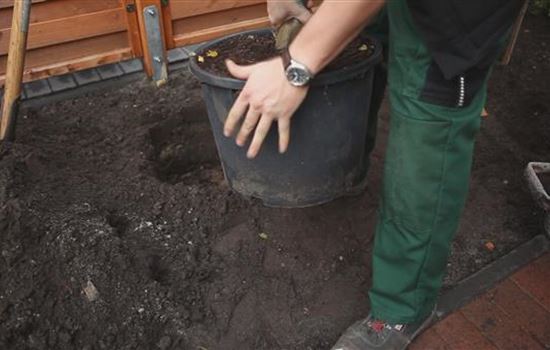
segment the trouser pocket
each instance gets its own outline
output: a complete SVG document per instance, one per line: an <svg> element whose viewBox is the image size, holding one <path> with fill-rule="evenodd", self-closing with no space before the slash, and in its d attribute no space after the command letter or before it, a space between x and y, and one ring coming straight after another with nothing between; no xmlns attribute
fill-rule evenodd
<svg viewBox="0 0 550 350"><path fill-rule="evenodd" d="M384 219L391 220L408 231L419 233L431 231L437 212L441 188L443 181L447 148L452 122L415 119L392 111L389 141L386 157L383 202Z"/></svg>

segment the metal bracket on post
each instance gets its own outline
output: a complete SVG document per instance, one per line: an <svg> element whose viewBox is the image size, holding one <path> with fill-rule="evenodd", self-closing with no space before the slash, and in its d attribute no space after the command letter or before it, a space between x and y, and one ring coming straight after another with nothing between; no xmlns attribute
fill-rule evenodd
<svg viewBox="0 0 550 350"><path fill-rule="evenodd" d="M154 5L150 5L143 9L143 15L147 40L147 44L150 57L150 61L152 66L152 78L157 86L161 86L167 82L168 74L167 63L162 35L161 22L158 8Z"/></svg>

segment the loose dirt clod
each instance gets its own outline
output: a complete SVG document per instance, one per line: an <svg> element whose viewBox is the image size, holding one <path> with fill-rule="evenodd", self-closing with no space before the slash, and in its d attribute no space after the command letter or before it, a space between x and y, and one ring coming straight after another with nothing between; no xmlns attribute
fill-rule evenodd
<svg viewBox="0 0 550 350"><path fill-rule="evenodd" d="M496 248L495 244L493 242L489 241L485 243L485 248L489 251L491 252L495 250Z"/></svg>
<svg viewBox="0 0 550 350"><path fill-rule="evenodd" d="M168 336L164 336L159 340L158 345L158 346L161 350L165 350L169 348L172 342L171 338Z"/></svg>
<svg viewBox="0 0 550 350"><path fill-rule="evenodd" d="M99 293L94 284L89 280L88 280L86 285L83 290L88 300L88 301L92 302L97 300L99 296Z"/></svg>

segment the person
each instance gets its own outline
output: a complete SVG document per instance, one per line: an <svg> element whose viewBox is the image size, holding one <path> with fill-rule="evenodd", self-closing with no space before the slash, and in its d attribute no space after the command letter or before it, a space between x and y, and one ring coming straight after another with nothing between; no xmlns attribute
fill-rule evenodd
<svg viewBox="0 0 550 350"><path fill-rule="evenodd" d="M486 85L490 72L521 5L521 0L468 0L324 1L313 14L297 0L268 0L269 18L276 27L292 16L306 23L287 50L279 57L248 66L240 66L230 60L225 63L233 76L247 81L229 113L224 128L225 135L229 137L236 133L236 144L243 146L252 138L246 154L251 158L257 155L272 124L276 122L279 135L279 152L284 153L289 145L292 115L307 95L309 82L357 36L367 24L376 22L379 16L386 16L389 24L388 79L388 93L390 105L390 129L385 161L382 194L373 252L373 284L369 293L371 313L347 329L332 350L404 349L430 323L444 274L452 239L457 228L467 195L475 136L480 126L480 115L486 99ZM238 131L237 126L244 119Z"/></svg>

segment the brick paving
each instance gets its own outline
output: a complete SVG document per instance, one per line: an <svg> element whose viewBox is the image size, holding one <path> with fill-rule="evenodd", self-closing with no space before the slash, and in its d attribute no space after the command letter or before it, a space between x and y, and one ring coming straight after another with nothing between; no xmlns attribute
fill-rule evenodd
<svg viewBox="0 0 550 350"><path fill-rule="evenodd" d="M426 331L410 346L409 350L475 350L496 349L503 350L514 349L539 350L550 349L550 252L541 257L504 280L484 294L474 299L468 304L439 322Z"/></svg>

